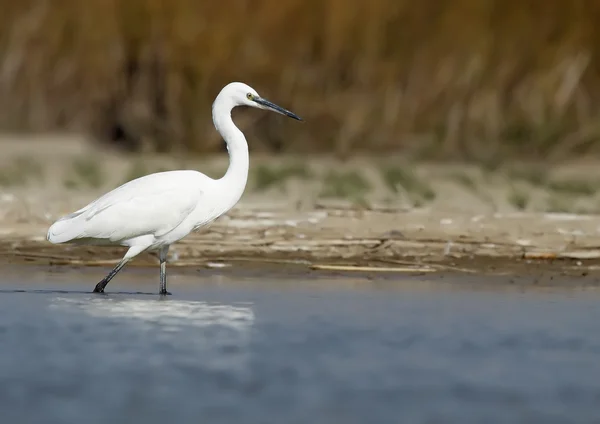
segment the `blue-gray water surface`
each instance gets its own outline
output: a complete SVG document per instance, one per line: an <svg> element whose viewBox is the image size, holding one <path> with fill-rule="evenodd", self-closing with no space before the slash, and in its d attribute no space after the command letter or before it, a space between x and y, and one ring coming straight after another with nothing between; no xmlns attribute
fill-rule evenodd
<svg viewBox="0 0 600 424"><path fill-rule="evenodd" d="M0 407L3 423L277 423L329 424L338 423L600 423L600 293L596 290L524 290L482 289L413 279L409 282L314 279L310 281L191 275L170 275L169 288L174 294L165 298L136 291L156 292L157 269L124 271L109 284L106 295L88 293L104 270L5 274L0 283Z"/></svg>

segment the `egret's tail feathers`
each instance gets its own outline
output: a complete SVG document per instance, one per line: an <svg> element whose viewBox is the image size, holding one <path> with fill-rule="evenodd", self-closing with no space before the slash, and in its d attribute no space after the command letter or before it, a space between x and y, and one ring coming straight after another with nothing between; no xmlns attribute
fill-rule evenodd
<svg viewBox="0 0 600 424"><path fill-rule="evenodd" d="M54 244L63 243L78 238L82 233L82 212L79 211L63 217L50 226L47 235L47 240Z"/></svg>

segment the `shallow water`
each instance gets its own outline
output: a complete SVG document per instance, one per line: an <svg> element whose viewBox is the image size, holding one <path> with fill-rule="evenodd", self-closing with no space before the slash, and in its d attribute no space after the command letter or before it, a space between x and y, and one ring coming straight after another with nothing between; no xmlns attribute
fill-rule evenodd
<svg viewBox="0 0 600 424"><path fill-rule="evenodd" d="M23 268L3 274L0 288L0 406L4 422L84 423L169 422L254 423L522 423L600 423L600 290L513 290L502 285L433 283L424 279L368 281L335 278L302 280L218 275L171 275L169 288L174 295L164 298L148 293L157 289L156 270L127 270L110 283L104 296L88 293L105 270L86 270L54 273Z"/></svg>

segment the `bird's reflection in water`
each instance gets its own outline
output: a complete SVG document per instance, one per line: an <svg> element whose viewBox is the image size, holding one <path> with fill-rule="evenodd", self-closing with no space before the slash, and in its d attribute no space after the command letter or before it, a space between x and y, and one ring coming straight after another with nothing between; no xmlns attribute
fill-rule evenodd
<svg viewBox="0 0 600 424"><path fill-rule="evenodd" d="M176 350L180 360L185 363L202 361L204 365L214 369L236 369L245 368L252 327L255 317L250 305L233 305L196 301L149 299L133 298L129 299L109 298L75 298L57 297L52 300L50 307L65 312L82 313L102 321L99 326L132 330L131 339L125 343L150 344L155 352L155 361L162 362L164 355L155 351L161 346L168 350Z"/></svg>

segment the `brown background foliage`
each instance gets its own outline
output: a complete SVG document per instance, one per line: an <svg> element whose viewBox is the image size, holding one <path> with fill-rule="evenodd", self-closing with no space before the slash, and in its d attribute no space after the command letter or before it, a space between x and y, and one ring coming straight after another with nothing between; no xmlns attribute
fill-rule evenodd
<svg viewBox="0 0 600 424"><path fill-rule="evenodd" d="M115 141L131 149L214 151L223 147L211 124L210 105L221 87L232 80L246 81L266 97L306 118L303 126L263 112L236 112L237 121L247 134L253 149L272 151L353 153L398 150L438 157L488 158L499 155L527 155L535 157L556 157L594 153L600 146L600 1L594 0L434 0L420 2L405 0L84 0L0 0L0 129L14 131L91 130L100 140Z"/></svg>

